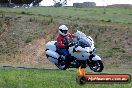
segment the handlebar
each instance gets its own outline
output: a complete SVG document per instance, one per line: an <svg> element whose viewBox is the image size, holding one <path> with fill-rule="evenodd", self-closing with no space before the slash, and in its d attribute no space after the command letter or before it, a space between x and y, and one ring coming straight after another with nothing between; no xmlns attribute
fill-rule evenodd
<svg viewBox="0 0 132 88"><path fill-rule="evenodd" d="M75 44L75 42L71 42L73 43L69 43L69 47L76 45Z"/></svg>

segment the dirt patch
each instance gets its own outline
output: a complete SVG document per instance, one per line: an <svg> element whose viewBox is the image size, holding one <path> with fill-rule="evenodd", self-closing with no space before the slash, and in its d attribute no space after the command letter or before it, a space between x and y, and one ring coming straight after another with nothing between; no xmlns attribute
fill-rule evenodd
<svg viewBox="0 0 132 88"><path fill-rule="evenodd" d="M54 68L56 66L53 64L46 58L45 53L45 44L49 41L55 38L53 37L56 37L56 32L57 26L52 24L50 25L47 26L47 28L46 26L44 30L46 34L46 36L42 38L38 38L33 40L32 42L28 44L23 48L20 50L22 51L20 55L21 57L21 63L23 63L25 65L30 65L41 66Z"/></svg>

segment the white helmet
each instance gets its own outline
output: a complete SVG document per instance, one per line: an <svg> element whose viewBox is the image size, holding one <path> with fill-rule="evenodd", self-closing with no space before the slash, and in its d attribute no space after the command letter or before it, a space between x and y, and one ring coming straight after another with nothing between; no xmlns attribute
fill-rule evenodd
<svg viewBox="0 0 132 88"><path fill-rule="evenodd" d="M64 36L68 35L67 34L68 29L65 25L61 25L59 28L59 34L60 34Z"/></svg>

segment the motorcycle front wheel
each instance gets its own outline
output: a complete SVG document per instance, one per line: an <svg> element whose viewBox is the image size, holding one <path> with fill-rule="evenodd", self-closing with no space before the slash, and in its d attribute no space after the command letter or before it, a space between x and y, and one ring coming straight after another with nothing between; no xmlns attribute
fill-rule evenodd
<svg viewBox="0 0 132 88"><path fill-rule="evenodd" d="M95 72L102 72L102 71L104 68L104 66L101 60L96 60L98 61L91 61L93 62L89 65L90 69L94 71Z"/></svg>

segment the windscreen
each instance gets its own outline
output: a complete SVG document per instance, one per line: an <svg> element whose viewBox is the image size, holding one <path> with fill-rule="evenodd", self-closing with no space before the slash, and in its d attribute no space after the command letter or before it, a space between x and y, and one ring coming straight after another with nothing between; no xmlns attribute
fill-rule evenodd
<svg viewBox="0 0 132 88"><path fill-rule="evenodd" d="M92 43L90 41L87 37L81 37L80 39L79 37L79 42L80 46L85 47L91 47Z"/></svg>

